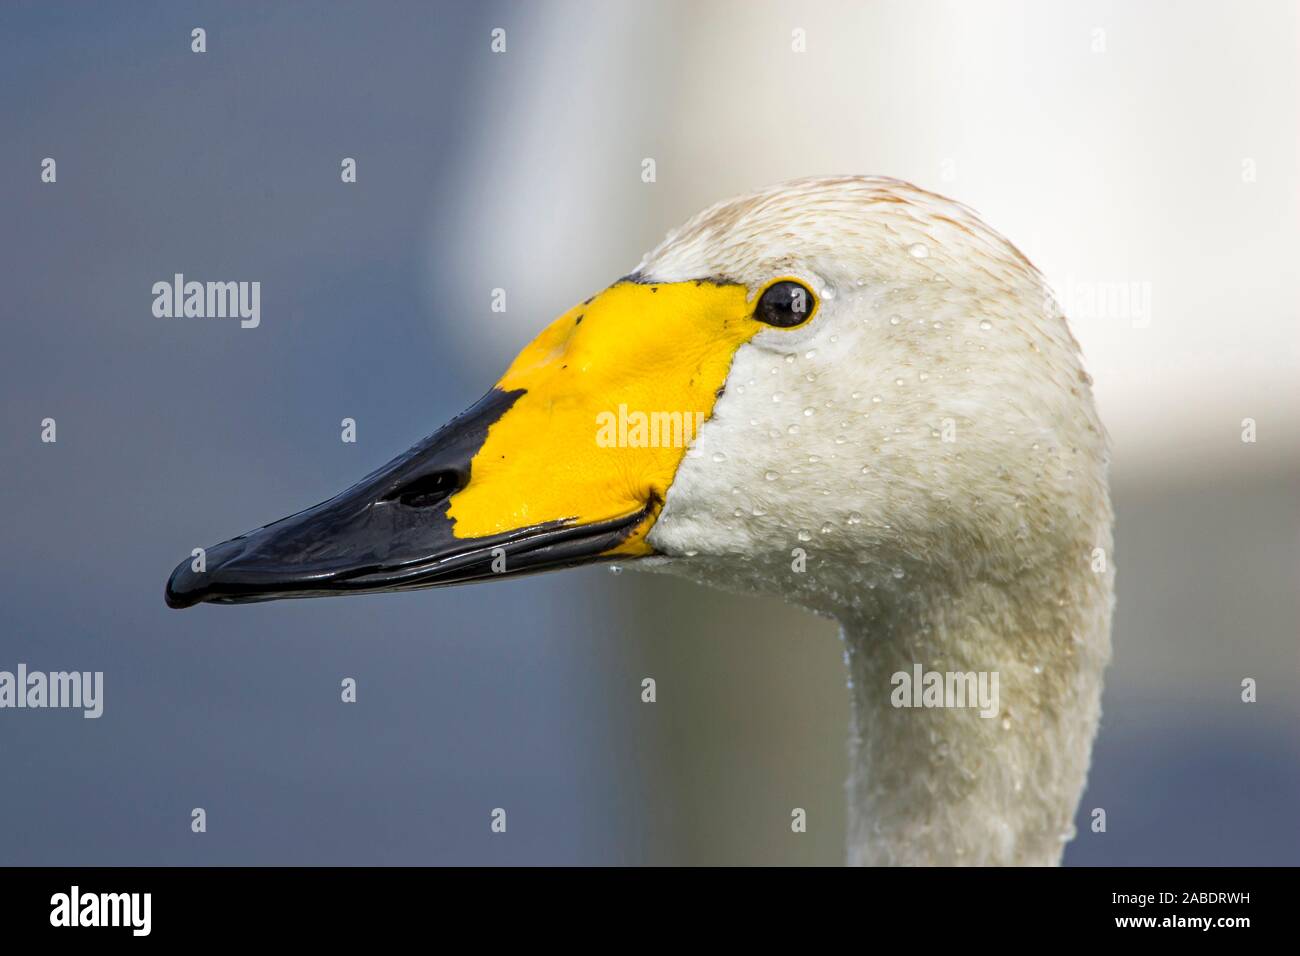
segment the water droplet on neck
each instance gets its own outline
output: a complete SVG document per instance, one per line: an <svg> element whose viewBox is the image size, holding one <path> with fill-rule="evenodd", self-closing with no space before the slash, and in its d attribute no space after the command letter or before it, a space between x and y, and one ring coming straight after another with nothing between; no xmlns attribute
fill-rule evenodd
<svg viewBox="0 0 1300 956"><path fill-rule="evenodd" d="M767 481L773 481L777 480L779 476L777 472L770 470L765 472L764 476Z"/></svg>
<svg viewBox="0 0 1300 956"><path fill-rule="evenodd" d="M987 319L982 319L979 324L979 328L983 331L987 331L992 329L992 323Z"/></svg>
<svg viewBox="0 0 1300 956"><path fill-rule="evenodd" d="M908 250L911 255L916 258L921 259L928 257L929 253L928 246L923 243L918 242L909 246Z"/></svg>
<svg viewBox="0 0 1300 956"><path fill-rule="evenodd" d="M724 462L727 458L726 453L720 452L715 452L712 456L712 460L715 462Z"/></svg>
<svg viewBox="0 0 1300 956"><path fill-rule="evenodd" d="M623 573L623 568L621 565L613 564L608 567L608 570L611 575L619 575Z"/></svg>
<svg viewBox="0 0 1300 956"><path fill-rule="evenodd" d="M807 541L811 540L812 536L811 532L805 529L801 529L797 531L797 536L800 541Z"/></svg>

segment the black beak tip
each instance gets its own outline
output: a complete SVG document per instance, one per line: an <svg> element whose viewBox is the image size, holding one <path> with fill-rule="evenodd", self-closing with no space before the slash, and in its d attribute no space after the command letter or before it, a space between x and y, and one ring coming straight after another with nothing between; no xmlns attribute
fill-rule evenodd
<svg viewBox="0 0 1300 956"><path fill-rule="evenodd" d="M192 570L190 564L187 560L177 566L168 579L164 595L167 606L174 609L188 608L201 602L204 598L204 590L199 575Z"/></svg>

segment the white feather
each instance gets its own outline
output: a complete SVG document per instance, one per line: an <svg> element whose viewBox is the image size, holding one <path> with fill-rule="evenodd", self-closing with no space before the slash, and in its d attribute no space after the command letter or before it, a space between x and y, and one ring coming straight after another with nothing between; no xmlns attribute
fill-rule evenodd
<svg viewBox="0 0 1300 956"><path fill-rule="evenodd" d="M1102 672L1109 658L1113 579L1106 440L1073 337L1037 270L966 207L898 181L861 176L800 180L717 204L669 236L639 267L646 276L669 282L717 275L758 287L779 275L800 277L819 295L819 311L803 329L764 331L737 352L722 396L676 475L649 541L664 556L637 563L729 589L775 594L842 622L854 698L848 856L851 863L1053 864L1059 861L1083 787L1099 715ZM899 709L890 705L891 675L917 664L937 671L998 671L1002 712L991 720L969 709ZM797 548L806 553L806 571L796 571Z"/></svg>

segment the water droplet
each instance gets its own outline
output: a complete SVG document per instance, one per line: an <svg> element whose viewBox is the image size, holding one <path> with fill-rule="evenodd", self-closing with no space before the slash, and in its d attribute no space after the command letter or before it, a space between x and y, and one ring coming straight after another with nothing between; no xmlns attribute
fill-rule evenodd
<svg viewBox="0 0 1300 956"><path fill-rule="evenodd" d="M792 424L787 427L787 433L792 435L799 433L799 426L796 424Z"/></svg>
<svg viewBox="0 0 1300 956"><path fill-rule="evenodd" d="M623 567L620 565L614 564L609 566L608 570L611 575L620 575L623 571Z"/></svg>
<svg viewBox="0 0 1300 956"><path fill-rule="evenodd" d="M831 523L827 522L822 525L820 529L820 533L827 534L831 533L834 529Z"/></svg>
<svg viewBox="0 0 1300 956"><path fill-rule="evenodd" d="M853 525L860 524L862 520L862 515L858 512L854 511L849 514L847 521L848 524Z"/></svg>
<svg viewBox="0 0 1300 956"><path fill-rule="evenodd" d="M892 576L896 579L902 579L905 575L904 570L900 567L896 567L892 569Z"/></svg>
<svg viewBox="0 0 1300 956"><path fill-rule="evenodd" d="M1010 730L1011 726L1011 721L1009 717L1003 717L1001 722L1001 726L1003 730Z"/></svg>
<svg viewBox="0 0 1300 956"><path fill-rule="evenodd" d="M928 257L929 253L928 247L923 243L918 242L911 245L908 250L912 256L919 259Z"/></svg>
<svg viewBox="0 0 1300 956"><path fill-rule="evenodd" d="M920 381L925 381L929 379L929 374L925 372L921 372L918 376Z"/></svg>
<svg viewBox="0 0 1300 956"><path fill-rule="evenodd" d="M896 378L894 382L895 386L901 387L905 384L904 380L901 378Z"/></svg>
<svg viewBox="0 0 1300 956"><path fill-rule="evenodd" d="M718 451L720 452L715 452L712 456L713 462L720 462L724 461L728 458L725 453Z"/></svg>
<svg viewBox="0 0 1300 956"><path fill-rule="evenodd" d="M811 407L807 407L803 410L803 414L807 417L810 417L815 414L815 408Z"/></svg>
<svg viewBox="0 0 1300 956"><path fill-rule="evenodd" d="M871 401L877 404L881 403L883 400L880 395L873 395Z"/></svg>
<svg viewBox="0 0 1300 956"><path fill-rule="evenodd" d="M772 395L772 401L775 403L780 403L783 398L783 393L777 392Z"/></svg>
<svg viewBox="0 0 1300 956"><path fill-rule="evenodd" d="M855 391L851 393L851 398L856 400L861 398L862 394L860 391Z"/></svg>
<svg viewBox="0 0 1300 956"><path fill-rule="evenodd" d="M777 472L770 470L766 471L764 476L767 481L773 481L777 480L779 476Z"/></svg>
<svg viewBox="0 0 1300 956"><path fill-rule="evenodd" d="M992 323L987 319L982 319L979 324L979 328L984 331L992 330Z"/></svg>
<svg viewBox="0 0 1300 956"><path fill-rule="evenodd" d="M900 324L901 320L900 316L896 315L892 315L889 319L891 325L896 325Z"/></svg>
<svg viewBox="0 0 1300 956"><path fill-rule="evenodd" d="M821 459L820 456L814 454L808 456L808 462L814 464L818 463Z"/></svg>

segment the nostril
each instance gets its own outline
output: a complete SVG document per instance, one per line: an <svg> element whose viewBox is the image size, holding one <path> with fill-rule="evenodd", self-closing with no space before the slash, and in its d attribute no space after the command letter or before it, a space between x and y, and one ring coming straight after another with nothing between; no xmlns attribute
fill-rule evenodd
<svg viewBox="0 0 1300 956"><path fill-rule="evenodd" d="M445 469L418 476L399 486L384 496L384 500L397 500L405 506L415 508L427 508L441 503L468 483L468 473L453 469Z"/></svg>

